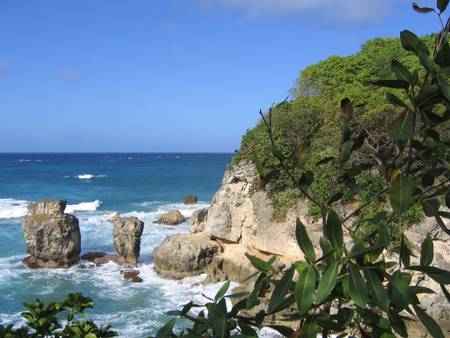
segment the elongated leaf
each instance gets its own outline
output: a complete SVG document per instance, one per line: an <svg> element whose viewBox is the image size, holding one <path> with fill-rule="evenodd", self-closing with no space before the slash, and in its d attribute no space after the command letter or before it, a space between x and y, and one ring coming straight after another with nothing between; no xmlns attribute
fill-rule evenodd
<svg viewBox="0 0 450 338"><path fill-rule="evenodd" d="M435 338L445 338L443 333L441 329L437 323L423 310L418 306L414 304L414 309L421 322L422 322L427 329L430 334Z"/></svg>
<svg viewBox="0 0 450 338"><path fill-rule="evenodd" d="M299 338L316 338L319 330L316 319L314 316L310 316L305 322L301 330L301 334L300 334Z"/></svg>
<svg viewBox="0 0 450 338"><path fill-rule="evenodd" d="M410 205L413 199L413 188L407 179L402 175L401 175L394 181L393 185L392 190L390 194L390 203L395 213L399 215L403 213L403 211L407 209Z"/></svg>
<svg viewBox="0 0 450 338"><path fill-rule="evenodd" d="M273 267L270 261L266 262L255 256L249 255L251 254L245 253L246 257L250 260L251 264L256 268L261 271L269 272L273 271Z"/></svg>
<svg viewBox="0 0 450 338"><path fill-rule="evenodd" d="M280 333L286 337L291 337L294 331L293 329L286 326L280 325L269 325L269 327Z"/></svg>
<svg viewBox="0 0 450 338"><path fill-rule="evenodd" d="M406 67L400 62L395 59L391 61L391 68L398 80L404 80L402 81L412 82L412 75Z"/></svg>
<svg viewBox="0 0 450 338"><path fill-rule="evenodd" d="M421 7L415 2L413 2L412 6L415 11L419 13L428 13L433 12L433 8L425 7Z"/></svg>
<svg viewBox="0 0 450 338"><path fill-rule="evenodd" d="M403 48L416 54L418 56L419 52L423 52L429 55L429 51L424 42L419 39L415 34L407 30L405 30L400 33L400 38Z"/></svg>
<svg viewBox="0 0 450 338"><path fill-rule="evenodd" d="M446 100L450 102L450 85L442 83L441 82L440 87L439 85L442 94L445 98Z"/></svg>
<svg viewBox="0 0 450 338"><path fill-rule="evenodd" d="M172 331L176 321L176 319L172 319L164 325L156 334L156 338L168 338L172 336L173 331Z"/></svg>
<svg viewBox="0 0 450 338"><path fill-rule="evenodd" d="M325 227L325 236L331 243L335 248L339 249L343 247L343 235L342 224L340 218L334 209L330 208L328 213L327 220Z"/></svg>
<svg viewBox="0 0 450 338"><path fill-rule="evenodd" d="M400 251L400 257L402 262L405 267L408 267L410 264L411 251L410 250L406 243L404 235L403 234L401 238Z"/></svg>
<svg viewBox="0 0 450 338"><path fill-rule="evenodd" d="M227 292L230 285L230 281L228 279L219 290L215 296L215 300L216 302L223 298L226 293Z"/></svg>
<svg viewBox="0 0 450 338"><path fill-rule="evenodd" d="M406 110L401 113L397 119L393 122L390 128L390 135L394 141L400 141L407 140L414 136L414 129L413 114L410 110Z"/></svg>
<svg viewBox="0 0 450 338"><path fill-rule="evenodd" d="M316 284L316 275L314 270L311 266L307 266L300 275L295 287L295 293L298 311L300 316L304 315L311 309L313 302L313 296Z"/></svg>
<svg viewBox="0 0 450 338"><path fill-rule="evenodd" d="M280 305L281 305L285 302L285 298L292 282L295 270L295 265L292 265L283 275L281 279L277 283L275 288L273 292L268 306L267 313L270 314L276 311Z"/></svg>
<svg viewBox="0 0 450 338"><path fill-rule="evenodd" d="M434 254L433 241L429 234L427 236L421 246L421 250L420 265L423 266L428 266L432 263Z"/></svg>
<svg viewBox="0 0 450 338"><path fill-rule="evenodd" d="M316 302L319 304L323 302L330 294L336 286L338 274L338 262L334 262L327 267L318 286L316 296Z"/></svg>
<svg viewBox="0 0 450 338"><path fill-rule="evenodd" d="M391 103L398 106L405 108L409 108L407 104L405 103L399 98L398 97L391 93L387 93L386 95L386 99Z"/></svg>
<svg viewBox="0 0 450 338"><path fill-rule="evenodd" d="M440 284L442 284L446 285L450 284L450 271L444 270L436 267L430 266L411 266L407 268L411 270L420 271L426 273L429 277L433 279Z"/></svg>
<svg viewBox="0 0 450 338"><path fill-rule="evenodd" d="M407 81L401 80L377 80L375 81L371 81L372 84L381 87L393 88L398 89L407 89L409 88L409 84Z"/></svg>
<svg viewBox="0 0 450 338"><path fill-rule="evenodd" d="M369 301L369 296L367 286L356 265L350 262L349 267L349 271L350 275L349 280L349 292L350 296L356 305L361 308L364 308Z"/></svg>
<svg viewBox="0 0 450 338"><path fill-rule="evenodd" d="M445 11L449 2L449 0L438 0L437 2L437 6L439 10L441 13Z"/></svg>
<svg viewBox="0 0 450 338"><path fill-rule="evenodd" d="M229 336L229 332L227 328L227 315L226 302L224 298L223 298L216 304L214 304L212 317L213 319L213 326L214 332L218 338L225 338Z"/></svg>
<svg viewBox="0 0 450 338"><path fill-rule="evenodd" d="M316 256L313 245L306 231L306 229L304 225L299 218L297 218L296 223L296 233L295 231L297 241L308 262L312 263L316 260Z"/></svg>
<svg viewBox="0 0 450 338"><path fill-rule="evenodd" d="M391 304L399 309L403 309L412 304L417 304L418 300L413 288L409 285L411 280L411 274L402 273L397 270L393 275L391 279L389 284L390 296Z"/></svg>
<svg viewBox="0 0 450 338"><path fill-rule="evenodd" d="M390 302L388 294L383 285L379 277L376 272L371 269L364 270L365 274L370 295L374 303L386 312L389 312L389 308Z"/></svg>

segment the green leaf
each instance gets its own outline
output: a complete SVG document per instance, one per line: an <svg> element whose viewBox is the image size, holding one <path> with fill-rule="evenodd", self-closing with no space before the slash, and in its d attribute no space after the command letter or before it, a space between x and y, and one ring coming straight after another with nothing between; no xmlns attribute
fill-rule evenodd
<svg viewBox="0 0 450 338"><path fill-rule="evenodd" d="M407 140L415 135L414 128L414 124L413 115L414 113L409 110L406 110L400 114L398 118L394 120L390 128L390 135L394 141L398 141Z"/></svg>
<svg viewBox="0 0 450 338"><path fill-rule="evenodd" d="M319 327L318 327L316 319L314 316L309 316L311 317L308 317L303 326L299 338L316 338L319 331Z"/></svg>
<svg viewBox="0 0 450 338"><path fill-rule="evenodd" d="M446 285L450 284L450 271L444 270L436 267L430 266L411 266L407 268L410 270L420 271L426 273L429 277L433 279L440 284L442 284Z"/></svg>
<svg viewBox="0 0 450 338"><path fill-rule="evenodd" d="M407 307L411 304L417 304L418 300L413 288L409 284L411 280L411 275L406 273L402 273L397 270L393 275L391 279L389 284L390 296L391 304L397 308L402 310Z"/></svg>
<svg viewBox="0 0 450 338"><path fill-rule="evenodd" d="M428 266L432 263L434 254L433 241L429 234L427 236L421 246L421 250L420 265L423 266Z"/></svg>
<svg viewBox="0 0 450 338"><path fill-rule="evenodd" d="M314 263L316 259L316 256L313 245L307 233L306 229L304 225L298 217L296 220L296 231L295 233L298 244L305 256L307 261L311 263Z"/></svg>
<svg viewBox="0 0 450 338"><path fill-rule="evenodd" d="M407 89L409 88L409 84L407 81L401 80L377 80L375 81L371 81L372 84L381 87L393 88L398 89Z"/></svg>
<svg viewBox="0 0 450 338"><path fill-rule="evenodd" d="M402 80L411 83L412 81L412 75L409 71L403 64L398 61L394 59L394 60L391 61L391 68L398 80Z"/></svg>
<svg viewBox="0 0 450 338"><path fill-rule="evenodd" d="M216 304L214 304L212 316L213 322L213 330L217 337L221 338L225 338L229 336L229 332L227 328L227 315L226 302L224 298L223 298Z"/></svg>
<svg viewBox="0 0 450 338"><path fill-rule="evenodd" d="M435 338L445 338L443 333L441 329L437 323L423 310L418 306L414 304L414 309L421 322L422 322L430 334Z"/></svg>
<svg viewBox="0 0 450 338"><path fill-rule="evenodd" d="M267 313L270 314L277 311L277 310L285 301L285 297L289 290L292 282L295 270L295 265L292 265L283 275L281 279L277 282L275 288L273 292L268 306Z"/></svg>
<svg viewBox="0 0 450 338"><path fill-rule="evenodd" d="M216 302L223 298L226 293L227 292L230 285L230 281L228 279L219 290L215 296L215 302Z"/></svg>
<svg viewBox="0 0 450 338"><path fill-rule="evenodd" d="M172 319L166 323L156 334L156 338L167 338L172 336L173 330L174 324L175 326L176 319Z"/></svg>
<svg viewBox="0 0 450 338"><path fill-rule="evenodd" d="M269 325L269 327L285 336L286 337L291 337L294 331L292 328L286 326L280 325Z"/></svg>
<svg viewBox="0 0 450 338"><path fill-rule="evenodd" d="M411 252L405 241L405 238L403 234L401 238L400 251L400 257L405 267L408 267L410 264L410 260Z"/></svg>
<svg viewBox="0 0 450 338"><path fill-rule="evenodd" d="M251 264L257 269L261 271L270 272L274 271L273 270L273 267L271 261L270 263L270 259L268 262L264 261L259 258L255 256L249 255L251 254L245 253L246 257L250 260Z"/></svg>
<svg viewBox="0 0 450 338"><path fill-rule="evenodd" d="M379 277L376 272L371 269L364 270L368 286L369 292L374 303L386 312L388 312L390 303L389 297Z"/></svg>
<svg viewBox="0 0 450 338"><path fill-rule="evenodd" d="M337 282L338 272L338 263L333 261L326 269L318 286L316 296L316 302L319 304L323 302L331 293L335 287Z"/></svg>
<svg viewBox="0 0 450 338"><path fill-rule="evenodd" d="M447 193L445 197L445 202L447 207L450 208L450 191L448 192Z"/></svg>
<svg viewBox="0 0 450 338"><path fill-rule="evenodd" d="M402 214L410 205L413 199L413 188L410 184L407 178L400 174L394 182L390 196L390 203L394 212L398 215Z"/></svg>
<svg viewBox="0 0 450 338"><path fill-rule="evenodd" d="M364 308L369 301L369 296L366 282L365 282L356 265L352 263L349 263L349 271L350 275L349 280L349 292L350 296L356 305L361 308Z"/></svg>
<svg viewBox="0 0 450 338"><path fill-rule="evenodd" d="M429 200L422 201L421 204L424 212L427 217L434 217L439 214L439 210L440 204L438 199L427 199Z"/></svg>
<svg viewBox="0 0 450 338"><path fill-rule="evenodd" d="M419 52L422 52L428 55L429 55L429 51L424 42L419 39L415 34L407 30L405 30L400 33L400 38L403 48L416 54L417 55L419 55Z"/></svg>
<svg viewBox="0 0 450 338"><path fill-rule="evenodd" d="M409 108L407 104L405 103L399 98L398 97L391 93L387 93L386 95L386 99L391 103L398 106L406 108Z"/></svg>
<svg viewBox="0 0 450 338"><path fill-rule="evenodd" d="M311 309L313 302L313 296L316 284L316 275L313 267L307 266L302 272L299 277L296 283L295 290L295 294L299 315L302 316L306 314Z"/></svg>
<svg viewBox="0 0 450 338"><path fill-rule="evenodd" d="M337 250L343 247L343 235L342 224L340 219L338 215L334 210L335 209L330 208L328 213L327 220L325 227L325 236Z"/></svg>
<svg viewBox="0 0 450 338"><path fill-rule="evenodd" d="M440 13L444 12L446 9L449 2L449 0L438 0L437 3L437 8L439 9Z"/></svg>
<svg viewBox="0 0 450 338"><path fill-rule="evenodd" d="M312 171L305 171L307 172L303 173L300 179L299 184L304 187L309 187L314 181L314 175Z"/></svg>
<svg viewBox="0 0 450 338"><path fill-rule="evenodd" d="M442 83L439 86L442 94L445 98L446 100L450 102L450 85Z"/></svg>

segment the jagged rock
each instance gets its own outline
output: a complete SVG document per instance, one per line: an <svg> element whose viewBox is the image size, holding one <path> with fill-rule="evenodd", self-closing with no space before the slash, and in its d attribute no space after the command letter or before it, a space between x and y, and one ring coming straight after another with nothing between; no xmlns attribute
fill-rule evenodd
<svg viewBox="0 0 450 338"><path fill-rule="evenodd" d="M161 215L158 220L153 222L153 223L160 224L173 225L177 225L182 223L186 220L179 210L170 210L170 211Z"/></svg>
<svg viewBox="0 0 450 338"><path fill-rule="evenodd" d="M164 277L178 279L203 273L205 269L211 262L213 258L220 250L220 246L203 233L189 235L183 234L178 234L167 237L162 244L155 248L153 252L154 267L157 272Z"/></svg>
<svg viewBox="0 0 450 338"><path fill-rule="evenodd" d="M203 232L206 224L208 213L208 208L204 208L194 211L189 221L189 228L191 233L194 233Z"/></svg>
<svg viewBox="0 0 450 338"><path fill-rule="evenodd" d="M30 267L35 268L39 267L54 268L69 267L79 261L81 245L81 239L78 219L74 215L64 213L66 202L65 200L44 200L36 203L32 203L28 206L27 213L22 224L27 251L31 256L24 259L24 264Z"/></svg>
<svg viewBox="0 0 450 338"><path fill-rule="evenodd" d="M100 258L107 256L107 253L103 252L90 252L83 254L81 257L82 260L86 260L94 263L95 259Z"/></svg>
<svg viewBox="0 0 450 338"><path fill-rule="evenodd" d="M123 264L134 265L138 263L140 252L141 237L144 227L144 223L136 217L130 217L122 218L119 216L115 216L112 221L114 226L113 231L113 238L114 246L117 258L117 261Z"/></svg>
<svg viewBox="0 0 450 338"><path fill-rule="evenodd" d="M198 197L194 195L190 195L186 196L183 200L183 204L187 205L196 204L198 203Z"/></svg>
<svg viewBox="0 0 450 338"><path fill-rule="evenodd" d="M120 272L123 276L124 279L130 281L134 283L139 283L143 282L143 280L140 276L139 278L140 271L136 270L132 269L134 270L123 270Z"/></svg>

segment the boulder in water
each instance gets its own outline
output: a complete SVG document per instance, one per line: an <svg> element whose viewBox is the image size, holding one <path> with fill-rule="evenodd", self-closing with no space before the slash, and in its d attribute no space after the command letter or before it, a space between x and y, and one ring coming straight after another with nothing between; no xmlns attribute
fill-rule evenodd
<svg viewBox="0 0 450 338"><path fill-rule="evenodd" d="M119 216L115 216L112 220L114 225L113 234L113 240L117 261L122 264L129 265L137 265L140 253L141 236L144 228L144 223L136 217L130 217L122 218Z"/></svg>
<svg viewBox="0 0 450 338"><path fill-rule="evenodd" d="M81 238L78 219L74 215L64 213L66 202L65 200L43 200L36 203L29 204L26 215L22 224L27 251L31 255L23 260L24 264L31 268L56 268L69 267L79 261L81 245Z"/></svg>
<svg viewBox="0 0 450 338"><path fill-rule="evenodd" d="M198 202L198 197L194 195L190 195L186 196L183 200L183 204L188 205L197 204Z"/></svg>
<svg viewBox="0 0 450 338"><path fill-rule="evenodd" d="M173 225L177 225L182 223L186 220L179 210L170 210L170 211L161 215L157 221L154 221L154 223L159 224Z"/></svg>

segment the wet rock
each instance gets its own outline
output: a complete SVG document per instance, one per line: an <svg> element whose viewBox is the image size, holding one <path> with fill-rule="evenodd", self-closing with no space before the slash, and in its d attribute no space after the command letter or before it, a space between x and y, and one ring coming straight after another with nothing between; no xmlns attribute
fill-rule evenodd
<svg viewBox="0 0 450 338"><path fill-rule="evenodd" d="M183 216L179 210L170 210L170 211L166 213L161 215L158 220L153 222L153 223L160 224L173 225L177 225L183 223L185 220L184 216Z"/></svg>
<svg viewBox="0 0 450 338"><path fill-rule="evenodd" d="M89 252L87 253L82 255L81 258L81 259L86 260L94 263L95 259L105 257L103 256L107 256L107 253L103 252Z"/></svg>
<svg viewBox="0 0 450 338"><path fill-rule="evenodd" d="M141 238L144 227L144 223L136 217L130 217L122 218L119 216L115 216L112 221L114 226L113 231L113 240L117 261L126 265L137 265L140 254L140 250Z"/></svg>
<svg viewBox="0 0 450 338"><path fill-rule="evenodd" d="M191 233L194 233L203 232L206 224L208 213L208 208L203 208L195 211L192 215L189 220L189 228Z"/></svg>
<svg viewBox="0 0 450 338"><path fill-rule="evenodd" d="M182 234L178 234L167 237L163 243L154 249L153 253L154 263L154 267L157 272L164 277L178 279L203 273L205 269L212 261L215 255L219 253L220 247L217 243L213 241L205 234L200 233L190 235Z"/></svg>
<svg viewBox="0 0 450 338"><path fill-rule="evenodd" d="M136 270L123 270L119 273L121 273L124 279L130 281L134 283L139 283L143 282L143 280L140 276L139 278L140 271Z"/></svg>
<svg viewBox="0 0 450 338"><path fill-rule="evenodd" d="M194 195L190 195L186 196L183 200L183 204L188 205L197 204L198 202L198 197Z"/></svg>
<svg viewBox="0 0 450 338"><path fill-rule="evenodd" d="M30 267L55 268L69 267L79 261L81 245L81 239L78 219L73 215L63 213L67 202L64 200L44 200L36 203L31 203L28 207L27 214L24 219L22 225L27 251L31 255L24 260L24 264Z"/></svg>

